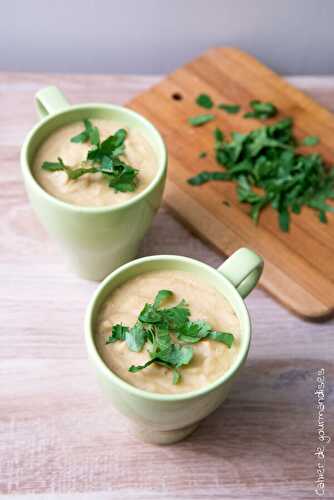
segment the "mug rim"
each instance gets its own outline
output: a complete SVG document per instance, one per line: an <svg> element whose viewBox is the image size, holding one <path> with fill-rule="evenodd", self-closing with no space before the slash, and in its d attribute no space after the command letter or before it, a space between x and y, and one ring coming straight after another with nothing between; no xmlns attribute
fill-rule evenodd
<svg viewBox="0 0 334 500"><path fill-rule="evenodd" d="M20 161L23 174L33 185L37 190L41 196L51 203L59 207L78 213L100 214L118 211L127 208L136 203L144 198L158 186L166 173L168 156L166 144L159 131L153 123L142 115L131 109L124 106L104 103L84 103L86 104L70 105L60 111L51 114L41 120L30 129L22 145L20 156ZM110 205L95 207L91 207L75 205L59 199L46 191L37 181L32 173L28 160L28 151L31 140L36 136L45 125L57 117L63 115L69 114L74 111L86 109L90 110L98 108L120 111L126 115L130 115L150 128L156 136L160 159L158 159L158 169L155 176L145 189L125 202L115 205Z"/></svg>
<svg viewBox="0 0 334 500"><path fill-rule="evenodd" d="M217 269L207 264L196 259L178 255L156 255L139 258L131 261L121 266L108 275L99 285L95 291L86 309L84 322L85 340L87 351L94 361L94 366L106 376L111 381L127 392L135 396L152 401L164 402L165 401L182 401L204 396L222 385L234 376L234 375L242 366L247 356L249 350L251 338L251 324L248 309L243 299L230 281ZM238 353L235 360L227 371L212 382L201 388L184 393L172 394L157 393L144 390L132 385L124 380L110 369L104 362L97 349L94 339L94 331L92 325L92 320L98 298L101 294L119 274L124 273L127 269L141 265L139 264L160 260L165 260L190 263L201 268L208 273L219 277L232 292L233 299L233 303L225 297L231 304L234 309L238 308L246 321L244 330L242 331L245 341Z"/></svg>

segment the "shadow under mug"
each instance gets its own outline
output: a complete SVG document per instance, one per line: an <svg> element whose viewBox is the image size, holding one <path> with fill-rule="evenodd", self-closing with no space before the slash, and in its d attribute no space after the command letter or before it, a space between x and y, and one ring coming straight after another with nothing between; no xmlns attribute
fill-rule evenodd
<svg viewBox="0 0 334 500"><path fill-rule="evenodd" d="M36 105L42 121L33 128L25 139L21 152L21 167L27 193L30 201L38 217L48 232L61 246L70 263L71 268L81 277L93 280L101 280L113 270L134 258L137 254L140 243L151 224L153 218L161 203L167 168L167 152L163 139L155 127L145 118L132 110L119 106L104 104L94 104L70 105L60 90L55 87L47 87L36 94ZM139 128L151 143L157 158L157 172L155 178L142 192L120 205L99 207L82 207L64 202L50 195L36 181L30 168L37 150L43 141L54 131L60 127L76 121L81 121L86 118L96 119L101 118L114 120L130 127Z"/></svg>
<svg viewBox="0 0 334 500"><path fill-rule="evenodd" d="M240 248L217 269L196 260L180 256L165 255L140 258L124 265L109 275L98 287L86 311L85 324L85 336L88 355L102 390L117 409L128 418L136 435L144 441L156 444L171 444L184 438L194 431L202 419L215 410L226 398L247 357L251 336L251 324L246 306L243 300L257 284L263 270L263 260L252 251L246 248ZM129 280L146 272L163 270L164 269L185 271L214 287L229 301L240 322L240 346L237 356L228 370L216 380L203 388L186 393L170 394L172 395L148 392L131 385L123 380L109 369L100 356L95 345L94 332L98 315L104 302L117 287Z"/></svg>

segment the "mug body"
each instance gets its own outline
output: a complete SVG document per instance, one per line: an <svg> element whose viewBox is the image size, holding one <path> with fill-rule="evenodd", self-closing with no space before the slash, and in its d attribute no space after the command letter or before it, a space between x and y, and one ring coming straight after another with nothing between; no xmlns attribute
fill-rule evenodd
<svg viewBox="0 0 334 500"><path fill-rule="evenodd" d="M50 235L60 244L69 260L71 268L84 279L101 280L113 270L136 256L140 242L150 226L154 215L160 206L165 182L167 165L167 155L164 143L159 133L153 125L143 117L129 109L113 105L89 104L87 105L69 106L62 110L51 114L33 129L26 139L21 152L21 166L26 189L30 201L38 217ZM55 130L60 127L75 121L81 121L85 118L104 118L123 123L130 127L140 128L154 149L158 164L156 175L150 184L141 192L121 205L98 207L82 207L64 202L48 194L37 182L33 176L31 169L32 162L37 150L43 141Z"/></svg>
<svg viewBox="0 0 334 500"><path fill-rule="evenodd" d="M179 256L155 256L138 259L123 266L114 272L102 282L92 299L86 312L85 325L85 335L88 354L100 385L103 391L117 409L130 419L135 432L142 440L160 444L167 444L178 441L192 432L201 420L218 407L227 396L246 359L250 344L251 332L250 320L246 307L240 294L230 280L224 276L224 264L217 270L196 260ZM94 337L94 332L98 314L103 304L107 298L118 286L135 277L146 272L159 270L180 270L185 271L214 287L229 301L239 320L241 333L240 348L237 357L231 367L224 375L205 387L191 392L173 395L152 393L137 388L129 384L116 375L105 365L96 348ZM258 260L257 265L257 276L252 278L254 287L262 269L262 260L256 256ZM234 270L238 267L242 273L241 255L238 262L234 262ZM255 269L247 267L246 278Z"/></svg>

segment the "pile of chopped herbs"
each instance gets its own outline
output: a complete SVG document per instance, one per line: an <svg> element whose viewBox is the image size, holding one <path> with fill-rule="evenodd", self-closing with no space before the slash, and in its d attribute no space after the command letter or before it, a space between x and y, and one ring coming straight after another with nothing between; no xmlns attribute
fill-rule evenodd
<svg viewBox="0 0 334 500"><path fill-rule="evenodd" d="M288 117L271 124L264 125L246 134L232 132L230 140L226 139L223 132L217 127L214 132L215 143L214 148L216 162L225 170L211 171L203 171L188 180L191 185L198 186L210 181L233 181L236 185L238 200L249 205L251 218L257 223L262 211L266 206L270 206L278 212L279 227L285 232L289 231L291 213L299 214L304 206L310 207L317 212L321 222L327 223L326 212L334 212L334 207L328 204L327 200L334 199L334 169L327 166L319 153L302 154L297 150L298 144L293 134L293 119ZM267 119L276 115L278 111L274 104L258 101L250 101L252 111L245 114L245 118ZM319 141L318 136L306 136L301 144L308 146L315 146ZM227 105L232 107L233 112L237 112L237 105ZM222 105L217 105L223 109Z"/></svg>
<svg viewBox="0 0 334 500"><path fill-rule="evenodd" d="M128 368L130 372L135 373L147 367L153 363L167 367L173 371L173 383L177 384L181 379L180 367L190 364L193 356L193 349L191 345L204 339L208 339L224 343L229 348L233 345L234 337L232 333L215 331L206 320L190 321L190 311L187 303L183 300L174 307L161 308L163 302L173 297L174 293L169 290L160 290L157 294L153 304L146 303L139 315L137 321L134 326L130 327L120 324L112 325L112 333L105 342L109 344L118 341L126 341L128 349L135 352L141 352L147 342L149 346L148 351L150 358L144 365L133 365Z"/></svg>
<svg viewBox="0 0 334 500"><path fill-rule="evenodd" d="M70 180L75 180L83 175L88 174L101 173L105 178L110 188L114 188L115 191L128 192L132 192L135 190L137 183L138 170L125 163L121 158L125 151L125 140L128 132L124 129L120 129L113 135L101 142L98 128L93 126L90 120L84 119L84 130L79 134L71 138L71 143L79 143L90 142L92 148L88 151L86 159L80 162L80 164L73 167L64 164L63 160L59 157L57 162L43 162L41 169L51 172L60 171L64 171Z"/></svg>

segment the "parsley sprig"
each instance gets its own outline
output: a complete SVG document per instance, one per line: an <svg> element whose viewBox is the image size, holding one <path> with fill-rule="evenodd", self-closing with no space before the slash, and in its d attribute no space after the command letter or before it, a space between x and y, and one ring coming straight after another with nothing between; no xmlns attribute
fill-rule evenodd
<svg viewBox="0 0 334 500"><path fill-rule="evenodd" d="M161 307L163 302L174 296L173 292L169 290L160 290L156 296L153 304L146 303L139 315L137 321L132 328L121 324L115 324L112 328L112 333L106 340L107 344L119 341L126 341L128 349L139 353L148 342L150 359L143 365L133 365L128 368L130 372L135 373L154 363L168 367L173 371L173 384L178 383L181 379L180 367L190 364L193 356L193 350L191 345L204 339L208 339L224 343L229 348L233 345L234 337L232 333L214 331L208 322L204 320L190 320L190 311L187 303L183 300L174 307L166 308ZM172 333L178 342L173 342Z"/></svg>
<svg viewBox="0 0 334 500"><path fill-rule="evenodd" d="M93 147L87 152L87 158L75 167L65 165L62 159L58 156L58 162L43 162L41 169L51 172L60 171L64 171L70 180L75 180L84 175L90 173L101 173L106 179L110 188L123 192L132 192L135 190L137 183L138 170L125 163L121 158L125 151L125 141L127 134L126 129L120 129L113 135L101 142L98 128L93 126L89 119L85 119L83 131L69 140L74 143L83 143L89 141Z"/></svg>

